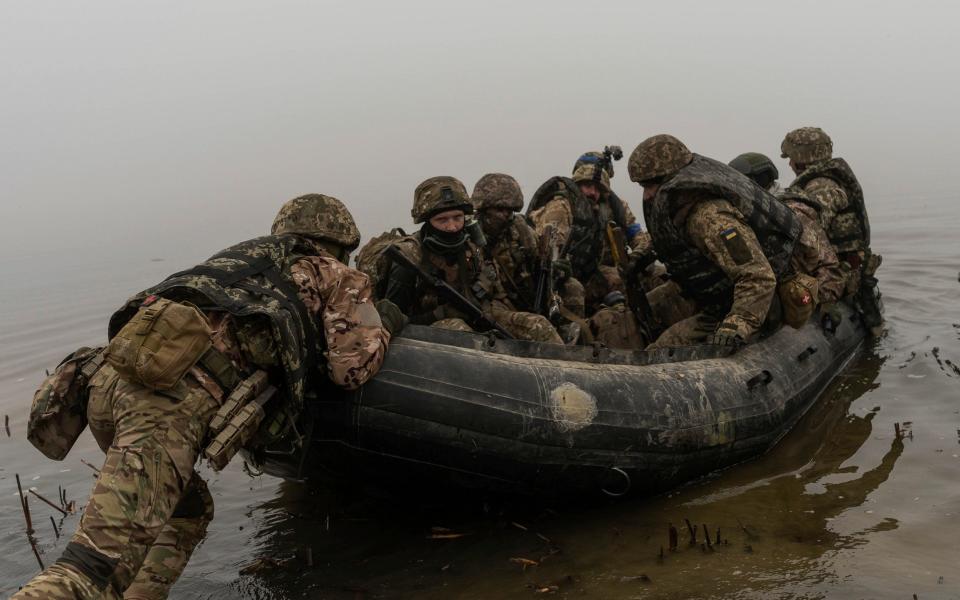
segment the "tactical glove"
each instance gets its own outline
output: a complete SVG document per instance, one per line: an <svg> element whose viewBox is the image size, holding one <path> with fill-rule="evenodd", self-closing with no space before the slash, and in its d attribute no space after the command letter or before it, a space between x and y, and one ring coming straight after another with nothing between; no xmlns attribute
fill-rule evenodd
<svg viewBox="0 0 960 600"><path fill-rule="evenodd" d="M406 315L390 300L383 299L376 302L375 305L384 326L392 336L398 334L409 321Z"/></svg>
<svg viewBox="0 0 960 600"><path fill-rule="evenodd" d="M721 324L714 333L713 335L708 338L708 343L715 345L731 347L735 349L739 349L745 345L745 340L739 334L734 326L726 324Z"/></svg>

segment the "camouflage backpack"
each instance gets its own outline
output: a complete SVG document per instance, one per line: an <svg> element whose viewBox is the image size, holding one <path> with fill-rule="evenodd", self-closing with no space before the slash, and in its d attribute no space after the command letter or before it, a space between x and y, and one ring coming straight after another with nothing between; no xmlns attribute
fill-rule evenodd
<svg viewBox="0 0 960 600"><path fill-rule="evenodd" d="M372 238L361 248L355 258L356 268L370 277L373 286L377 293L378 298L383 296L380 283L389 265L384 253L387 247L408 236L402 228L394 228L390 230Z"/></svg>

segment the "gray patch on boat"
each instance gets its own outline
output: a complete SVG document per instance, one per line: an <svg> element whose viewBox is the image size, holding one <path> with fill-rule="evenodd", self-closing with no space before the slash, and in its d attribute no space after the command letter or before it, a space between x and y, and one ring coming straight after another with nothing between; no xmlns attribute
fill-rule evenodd
<svg viewBox="0 0 960 600"><path fill-rule="evenodd" d="M553 390L549 396L551 414L558 428L563 432L577 431L589 425L598 414L596 399L590 394L572 383L564 383Z"/></svg>

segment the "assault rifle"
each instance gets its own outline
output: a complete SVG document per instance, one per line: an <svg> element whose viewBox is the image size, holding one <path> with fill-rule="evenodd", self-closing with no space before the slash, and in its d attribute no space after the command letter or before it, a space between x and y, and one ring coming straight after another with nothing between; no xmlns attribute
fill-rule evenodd
<svg viewBox="0 0 960 600"><path fill-rule="evenodd" d="M554 286L554 263L558 259L559 249L553 241L554 229L553 225L547 225L538 241L538 275L534 301L534 311L547 317L553 322L558 315L560 310L558 298Z"/></svg>
<svg viewBox="0 0 960 600"><path fill-rule="evenodd" d="M506 339L516 339L508 331L473 302L454 288L438 275L432 274L406 256L394 245L389 245L384 252L388 258L408 270L414 273L433 287L437 294L452 304L466 315L469 324L483 330L494 330Z"/></svg>
<svg viewBox="0 0 960 600"><path fill-rule="evenodd" d="M627 301L637 320L639 329L648 340L652 339L650 328L653 321L653 313L645 292L637 281L639 269L630 265L626 239L622 229L613 221L609 221L606 226L606 234L613 261L620 274L626 291Z"/></svg>

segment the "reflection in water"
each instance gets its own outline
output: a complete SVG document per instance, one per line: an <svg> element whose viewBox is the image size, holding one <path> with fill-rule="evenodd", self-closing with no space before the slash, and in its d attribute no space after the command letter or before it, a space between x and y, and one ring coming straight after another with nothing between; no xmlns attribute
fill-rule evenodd
<svg viewBox="0 0 960 600"><path fill-rule="evenodd" d="M256 534L261 555L281 562L240 579L279 598L322 592L324 597L482 597L527 596L537 589L573 595L585 590L601 597L645 596L668 597L708 596L733 592L762 595L792 583L827 585L834 577L829 556L862 543L868 534L898 527L895 519L876 519L860 532L841 533L831 524L847 510L867 504L869 495L887 480L904 447L903 439L893 439L876 466L861 472L857 466L846 464L870 441L877 408L862 415L849 411L852 402L878 385L878 374L885 359L870 353L840 377L787 437L768 455L667 496L600 507L551 508L473 497L432 501L420 497L403 504L341 489L318 490L291 483L282 484L278 495L261 507L264 514ZM687 517L699 527L707 523L713 543L719 526L722 543L712 549L704 546L701 528L696 547L688 545ZM679 549L658 560L659 549L668 545L667 526L670 521L681 529ZM521 559L537 562L525 569Z"/></svg>

